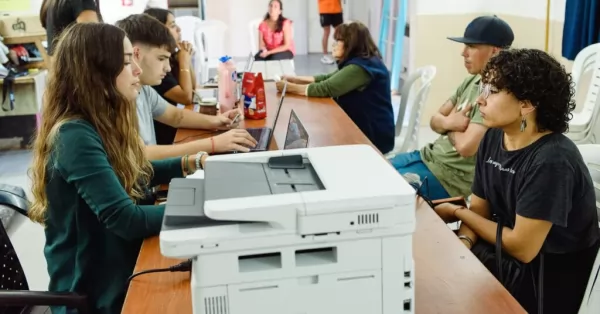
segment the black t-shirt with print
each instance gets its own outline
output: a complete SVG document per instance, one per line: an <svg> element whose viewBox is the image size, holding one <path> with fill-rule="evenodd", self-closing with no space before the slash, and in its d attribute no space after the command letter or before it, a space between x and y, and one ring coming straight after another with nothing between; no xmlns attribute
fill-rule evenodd
<svg viewBox="0 0 600 314"><path fill-rule="evenodd" d="M96 0L63 0L55 2L55 5L48 8L46 19L46 29L48 45L48 54L53 55L56 42L63 30L71 24L76 22L78 16L84 11L96 11L100 21L101 18Z"/></svg>
<svg viewBox="0 0 600 314"><path fill-rule="evenodd" d="M513 227L517 215L524 217L549 221L553 224L544 245L544 312L569 313L576 312L584 292L599 244L600 232L594 187L590 174L576 145L562 134L548 134L527 147L513 151L504 150L503 131L499 129L489 129L480 144L477 156L475 176L472 188L473 194L489 202L492 213L503 217L509 227ZM534 289L522 289L523 295L515 296L526 309L531 312L535 306L535 297L528 293Z"/></svg>

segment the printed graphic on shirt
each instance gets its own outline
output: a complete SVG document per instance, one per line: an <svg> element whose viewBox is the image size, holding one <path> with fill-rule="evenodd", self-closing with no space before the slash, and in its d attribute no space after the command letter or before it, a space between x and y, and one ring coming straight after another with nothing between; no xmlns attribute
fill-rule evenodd
<svg viewBox="0 0 600 314"><path fill-rule="evenodd" d="M502 164L498 162L491 159L489 156L485 163L492 166L502 172L507 172L511 174L515 174L515 170L514 169L510 167L506 168L502 166Z"/></svg>

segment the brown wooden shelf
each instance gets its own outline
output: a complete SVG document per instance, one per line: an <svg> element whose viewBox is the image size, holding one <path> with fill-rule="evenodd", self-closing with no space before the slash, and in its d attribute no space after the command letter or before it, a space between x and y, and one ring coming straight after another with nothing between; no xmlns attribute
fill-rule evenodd
<svg viewBox="0 0 600 314"><path fill-rule="evenodd" d="M8 37L4 37L3 42L6 45L16 45L32 43L36 45L36 47L41 54L44 61L43 63L37 63L35 64L42 68L47 68L49 64L49 58L47 52L42 43L42 42L46 40L46 34L31 35Z"/></svg>
<svg viewBox="0 0 600 314"><path fill-rule="evenodd" d="M28 84L33 83L35 82L34 77L41 74L46 70L41 70L38 72L29 74L29 75L21 77L16 78L15 80L15 84ZM0 78L0 84L2 84L4 80L5 79Z"/></svg>

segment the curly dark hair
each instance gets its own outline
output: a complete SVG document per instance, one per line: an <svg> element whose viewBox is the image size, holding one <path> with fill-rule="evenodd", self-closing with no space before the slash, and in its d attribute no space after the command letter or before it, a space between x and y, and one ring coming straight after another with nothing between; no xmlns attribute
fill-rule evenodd
<svg viewBox="0 0 600 314"><path fill-rule="evenodd" d="M572 112L575 108L574 96L575 92L571 75L566 72L564 67L558 61L548 54L540 50L534 49L507 49L501 51L488 62L482 74L482 82L490 85L501 91L505 91L513 95L520 101L529 101L536 109L536 121L539 132L543 132L547 130L558 133L564 133L568 131L569 122L572 118Z"/></svg>

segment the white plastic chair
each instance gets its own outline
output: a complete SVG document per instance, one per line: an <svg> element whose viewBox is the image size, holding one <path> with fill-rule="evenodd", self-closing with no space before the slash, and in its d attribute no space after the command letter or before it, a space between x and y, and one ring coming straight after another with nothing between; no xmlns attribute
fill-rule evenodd
<svg viewBox="0 0 600 314"><path fill-rule="evenodd" d="M225 37L228 26L225 23L219 20L208 20L200 22L195 34L197 46L198 47L197 52L199 59L200 75L202 84L203 83L209 80L209 70L212 69L217 68L219 58L225 55Z"/></svg>
<svg viewBox="0 0 600 314"><path fill-rule="evenodd" d="M585 294L580 307L579 314L585 314L600 313L600 280L596 280L596 278L600 279L600 251L596 258L587 286ZM596 207L600 216L600 144L588 144L586 145L577 145L587 166L594 184L596 195Z"/></svg>
<svg viewBox="0 0 600 314"><path fill-rule="evenodd" d="M584 296L580 307L579 314L585 314L600 313L600 281L595 280L600 277L600 251L596 258ZM587 166L593 181L596 194L596 207L600 216L600 144L588 144L586 145L577 145Z"/></svg>
<svg viewBox="0 0 600 314"><path fill-rule="evenodd" d="M176 24L180 27L181 31L181 40L190 42L193 46L196 52L193 57L194 74L198 77L200 77L201 71L201 55L198 51L201 44L197 40L196 36L196 32L203 20L195 16L180 16L175 18Z"/></svg>
<svg viewBox="0 0 600 314"><path fill-rule="evenodd" d="M193 16L180 16L175 18L176 24L180 27L181 31L181 41L187 41L194 44L196 48L197 46L195 43L195 33L199 26L202 21L199 17Z"/></svg>
<svg viewBox="0 0 600 314"><path fill-rule="evenodd" d="M264 20L261 18L253 20L249 23L249 37L251 50L253 54L257 53L259 48L258 41L259 39L258 34L258 30L260 23Z"/></svg>
<svg viewBox="0 0 600 314"><path fill-rule="evenodd" d="M576 90L582 90L584 87L581 82L581 78L585 73L592 72L590 84L587 88L587 92L581 112L573 113L573 118L569 123L569 131L566 135L577 144L596 143L597 137L600 137L597 120L600 113L600 109L598 93L600 93L600 42L589 46L580 51L576 57L573 64L572 75Z"/></svg>
<svg viewBox="0 0 600 314"><path fill-rule="evenodd" d="M262 18L253 20L249 24L249 36L251 51L254 54L258 53L259 47L258 43L259 39L259 35L258 29L260 24L263 20ZM288 60L282 60L286 67L291 67L293 73L295 70L295 63L293 59ZM292 22L291 26L292 30L292 34L291 35L294 39L294 23Z"/></svg>
<svg viewBox="0 0 600 314"><path fill-rule="evenodd" d="M386 158L392 158L397 154L413 150L418 148L419 121L422 110L426 102L430 89L431 83L435 76L437 71L435 66L430 65L419 68L406 80L401 91L401 100L396 122L395 133L396 138L394 148L391 153L386 154ZM404 117L408 112L410 116L408 128L403 128L403 123ZM416 83L420 80L420 84Z"/></svg>

